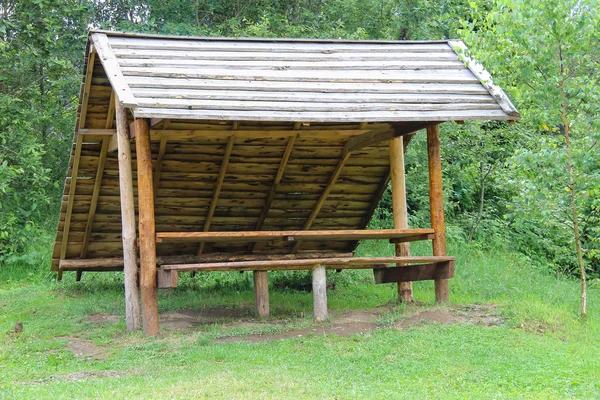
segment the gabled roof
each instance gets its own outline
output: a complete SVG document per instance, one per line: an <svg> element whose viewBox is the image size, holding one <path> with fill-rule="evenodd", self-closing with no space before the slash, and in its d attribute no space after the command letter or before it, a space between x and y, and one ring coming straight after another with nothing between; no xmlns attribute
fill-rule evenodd
<svg viewBox="0 0 600 400"><path fill-rule="evenodd" d="M120 102L131 109L135 117L245 121L362 122L434 121L490 119L499 120L519 119L519 114L503 91L492 83L491 78L477 62L467 56L468 51L462 41L358 41L198 38L131 34L103 31L92 31L90 39Z"/></svg>

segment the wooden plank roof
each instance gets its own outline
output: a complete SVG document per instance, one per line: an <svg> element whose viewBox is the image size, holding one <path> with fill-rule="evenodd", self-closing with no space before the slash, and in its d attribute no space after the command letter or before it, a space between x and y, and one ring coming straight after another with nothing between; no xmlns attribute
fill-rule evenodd
<svg viewBox="0 0 600 400"><path fill-rule="evenodd" d="M90 33L76 125L53 256L53 270L65 259L122 257L121 223L118 164L115 144L115 100L129 108L129 119L152 117L151 135L157 232L324 230L365 229L389 181L389 150L387 140L400 132L409 133L444 120L492 119L511 120L520 117L508 99L475 60L458 58L467 51L461 42L400 42L195 38L183 38L95 31ZM204 254L287 254L291 252L351 253L358 243L354 240L338 241L308 240L296 242L225 243L164 242L156 244L159 257ZM136 158L133 150L134 187L136 183Z"/></svg>
<svg viewBox="0 0 600 400"><path fill-rule="evenodd" d="M481 119L514 120L520 115L501 89L493 84L490 77L476 61L468 57L468 50L461 41L402 42L299 40L266 40L195 38L126 34L115 32L98 31L90 33L90 39L120 102L131 108L135 117L261 121L350 122L440 121Z"/></svg>

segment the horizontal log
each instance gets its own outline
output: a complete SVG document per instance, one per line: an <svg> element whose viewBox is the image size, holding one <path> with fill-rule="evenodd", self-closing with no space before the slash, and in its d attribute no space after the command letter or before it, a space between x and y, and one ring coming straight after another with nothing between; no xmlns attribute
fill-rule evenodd
<svg viewBox="0 0 600 400"><path fill-rule="evenodd" d="M388 268L397 263L405 264L428 263L434 263L448 261L455 261L454 257L429 256L429 257L407 256L405 257L365 257L363 258L353 257L288 260L253 261L241 262L202 263L190 264L181 264L177 265L171 264L162 265L161 269L166 270L189 271L220 271L243 270L290 270L309 269L318 265L322 265L334 269Z"/></svg>
<svg viewBox="0 0 600 400"><path fill-rule="evenodd" d="M308 259L329 258L352 257L352 253L322 253L308 252L310 253L286 254L254 254L250 255L242 254L237 255L233 254L211 254L196 256L191 255L173 256L157 256L157 265L172 264L204 263L219 262L261 261L276 260L289 260ZM60 260L58 263L59 268L66 271L75 270L90 270L90 271L107 268L123 268L123 258L116 257L114 258L80 259L72 259Z"/></svg>
<svg viewBox="0 0 600 400"><path fill-rule="evenodd" d="M427 234L425 235L419 235L409 236L397 239L389 239L390 243L402 243L418 241L432 240L435 238L435 234Z"/></svg>
<svg viewBox="0 0 600 400"><path fill-rule="evenodd" d="M303 230L293 231L261 231L239 232L158 232L156 235L158 241L164 240L225 242L247 242L270 241L278 238L285 241L308 240L355 240L378 239L400 239L404 237L412 237L416 235L426 235L435 234L432 229L392 229L388 230L320 230L307 231Z"/></svg>
<svg viewBox="0 0 600 400"><path fill-rule="evenodd" d="M440 261L442 262L437 262L414 265L401 266L394 268L384 268L374 269L374 273L375 283L379 284L388 283L407 282L427 280L448 279L453 278L454 274L454 261Z"/></svg>

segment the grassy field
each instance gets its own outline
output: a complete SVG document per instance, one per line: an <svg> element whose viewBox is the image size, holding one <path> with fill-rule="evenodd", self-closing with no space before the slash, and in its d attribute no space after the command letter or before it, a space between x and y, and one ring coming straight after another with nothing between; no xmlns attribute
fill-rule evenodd
<svg viewBox="0 0 600 400"><path fill-rule="evenodd" d="M578 319L578 282L555 278L523 257L502 249L483 250L476 246L449 242L449 253L458 256L456 276L451 282L452 306L435 307L432 283L415 283L415 298L421 303L417 306L397 305L395 285L373 285L370 271L348 271L330 276L337 286L328 293L334 320L317 327L311 320L312 294L285 288L286 283L297 281L297 276L284 275L272 276L271 305L273 316L267 321L254 320L251 313L253 298L250 274L228 273L183 277L179 289L160 292L159 304L161 315L184 315L192 310L225 310L231 313L209 315L205 323L181 329L165 327L157 338L125 333L122 281L117 274L88 275L78 284L71 273L59 284L46 275L15 269L0 270L0 398L262 398L575 398L600 398L600 325L598 321L600 289L592 283L589 295L589 320L585 323ZM379 310L375 320L378 328L359 335L339 336L329 331L337 319L355 310ZM420 322L402 325L424 311L452 317L448 324ZM391 245L380 242L359 248L363 254L390 254ZM473 307L488 314L482 321L468 318ZM16 321L23 321L24 331L17 335L11 332ZM413 254L426 254L428 248L413 245Z"/></svg>

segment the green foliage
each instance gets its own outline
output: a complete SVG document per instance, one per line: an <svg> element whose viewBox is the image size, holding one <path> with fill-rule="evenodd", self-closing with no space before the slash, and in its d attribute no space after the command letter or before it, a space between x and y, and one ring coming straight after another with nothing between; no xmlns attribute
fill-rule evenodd
<svg viewBox="0 0 600 400"><path fill-rule="evenodd" d="M469 240L510 239L522 252L552 263L558 271L569 273L575 265L569 231L568 193L565 188L564 145L561 141L561 103L567 102L573 140L578 205L586 263L592 274L600 274L600 247L599 108L598 39L599 13L597 0L556 2L545 0L535 4L516 0L481 1L453 0L335 0L251 1L247 0L101 1L0 0L0 193L0 261L28 253L32 237L43 237L43 245L48 247L55 228L64 175L67 165L82 69L83 51L87 27L185 35L376 39L425 39L464 38L511 96L524 118L514 126L492 122L445 123L441 126L446 215L451 234ZM424 135L416 135L406 157L408 199L411 226L429 226L426 152ZM389 187L371 225L378 227L392 227ZM560 97L559 83L561 74L566 77L566 100Z"/></svg>
<svg viewBox="0 0 600 400"><path fill-rule="evenodd" d="M496 0L493 12L480 16L477 30L466 23L464 33L481 59L509 91L522 113L523 118L514 132L525 139L506 163L503 183L514 192L507 207L506 219L515 234L516 242L524 252L546 257L553 262L559 271L569 273L575 268L576 260L573 242L573 229L567 157L570 151L573 161L574 190L587 268L597 277L600 272L600 260L598 256L598 211L597 206L600 181L600 146L596 146L600 138L600 64L597 45L600 39L598 4L597 0L577 1L540 1L534 6L522 1ZM571 147L567 147L563 137L565 126L569 128Z"/></svg>

